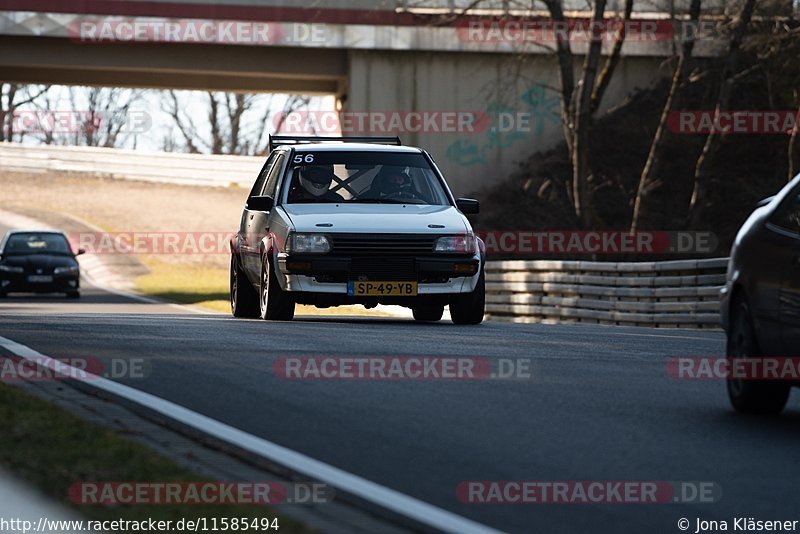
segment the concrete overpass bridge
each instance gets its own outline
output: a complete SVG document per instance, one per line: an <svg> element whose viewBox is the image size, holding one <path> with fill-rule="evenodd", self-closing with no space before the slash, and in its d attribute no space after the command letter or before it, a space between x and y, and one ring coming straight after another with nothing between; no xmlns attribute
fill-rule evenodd
<svg viewBox="0 0 800 534"><path fill-rule="evenodd" d="M546 15L540 12L514 10L509 0L499 0L469 17L459 16L467 0L266 0L71 0L0 0L0 79L28 83L337 95L341 112L401 113L401 120L411 112L427 114L473 111L492 118L490 127L443 132L438 128L404 128L398 132L406 143L423 146L432 152L460 194L509 174L515 163L535 151L550 148L562 138L558 117L557 68L548 41L522 39L504 26L492 26L499 14L507 21L525 22ZM623 50L624 56L606 96L606 106L614 105L634 89L648 85L664 72L659 68L672 49L670 38L630 40ZM651 0L637 16L643 20L661 19L665 0ZM585 2L570 0L565 5L571 16L581 17ZM714 42L698 42L698 55L714 55ZM586 41L573 43L577 66ZM487 33L493 28L502 30L497 34ZM507 124L497 123L501 114Z"/></svg>

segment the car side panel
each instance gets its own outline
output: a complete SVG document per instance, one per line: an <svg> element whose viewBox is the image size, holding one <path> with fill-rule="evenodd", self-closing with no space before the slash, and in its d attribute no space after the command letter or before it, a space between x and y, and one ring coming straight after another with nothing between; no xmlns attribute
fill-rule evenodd
<svg viewBox="0 0 800 534"><path fill-rule="evenodd" d="M782 321L782 333L783 355L788 356L800 356L800 239L795 239L785 266L783 279L779 298L780 314Z"/></svg>
<svg viewBox="0 0 800 534"><path fill-rule="evenodd" d="M262 265L261 261L262 243L264 239L271 231L272 213L277 208L274 208L269 212L248 209L247 218L245 222L248 246L248 253L243 256L244 269L248 277L255 286L259 283ZM282 172L286 162L285 154L281 153L277 155L272 165L267 171L269 177L261 190L256 194L275 196L274 190L278 173Z"/></svg>
<svg viewBox="0 0 800 534"><path fill-rule="evenodd" d="M269 226L270 230L270 242L273 247L272 256L276 272L279 272L279 266L277 260L277 255L284 248L289 232L293 229L289 216L282 207L276 207L270 214ZM284 276L278 276L279 284L283 290L288 290L286 280Z"/></svg>
<svg viewBox="0 0 800 534"><path fill-rule="evenodd" d="M741 277L746 296L755 322L756 334L762 353L766 355L779 355L782 349L780 340L781 328L779 297L786 258L787 246L786 237L778 234L761 223L757 231L750 236L748 246L742 250L743 262Z"/></svg>

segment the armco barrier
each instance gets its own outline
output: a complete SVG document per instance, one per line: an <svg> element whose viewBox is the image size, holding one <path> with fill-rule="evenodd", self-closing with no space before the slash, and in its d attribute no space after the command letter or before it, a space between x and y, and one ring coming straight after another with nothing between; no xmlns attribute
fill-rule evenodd
<svg viewBox="0 0 800 534"><path fill-rule="evenodd" d="M0 146L0 172L9 170L30 172L85 173L112 178L195 185L219 186L226 187L234 184L247 188L251 187L267 157L230 156L226 155L205 155L178 153L150 153L131 150L107 148L37 145L28 145L2 142Z"/></svg>
<svg viewBox="0 0 800 534"><path fill-rule="evenodd" d="M486 311L489 319L496 321L556 323L573 322L661 327L720 328L719 292L725 281L728 258L647 262L599 262L577 261L488 261L486 269L487 297Z"/></svg>

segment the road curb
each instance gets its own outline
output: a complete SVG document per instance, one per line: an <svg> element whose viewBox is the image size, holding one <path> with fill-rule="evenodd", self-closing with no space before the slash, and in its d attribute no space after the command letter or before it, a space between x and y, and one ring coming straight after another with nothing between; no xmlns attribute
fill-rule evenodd
<svg viewBox="0 0 800 534"><path fill-rule="evenodd" d="M104 378L68 366L15 341L0 336L0 347L18 357L47 368L56 373L70 377L67 382L81 391L115 403L151 421L245 461L290 479L299 480L313 479L333 487L339 499L402 527L421 532L449 532L461 534L492 534L499 531L411 497L259 437L253 435L156 396Z"/></svg>

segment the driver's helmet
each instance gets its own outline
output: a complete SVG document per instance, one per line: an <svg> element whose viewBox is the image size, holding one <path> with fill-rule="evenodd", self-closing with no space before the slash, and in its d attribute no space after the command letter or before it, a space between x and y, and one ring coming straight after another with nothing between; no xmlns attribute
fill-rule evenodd
<svg viewBox="0 0 800 534"><path fill-rule="evenodd" d="M332 181L332 170L324 166L307 166L300 169L300 185L310 194L315 197L320 197L324 195L329 191Z"/></svg>
<svg viewBox="0 0 800 534"><path fill-rule="evenodd" d="M403 167L384 167L375 179L375 188L382 194L387 195L401 192L411 188L411 178L405 171Z"/></svg>

